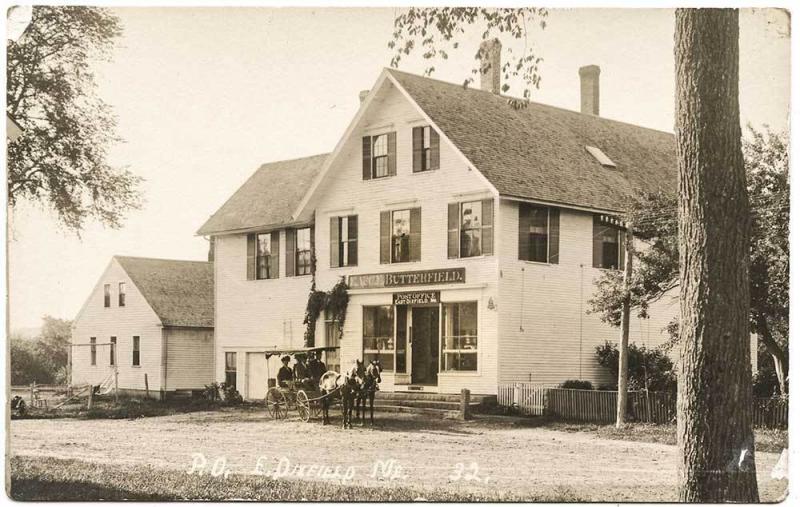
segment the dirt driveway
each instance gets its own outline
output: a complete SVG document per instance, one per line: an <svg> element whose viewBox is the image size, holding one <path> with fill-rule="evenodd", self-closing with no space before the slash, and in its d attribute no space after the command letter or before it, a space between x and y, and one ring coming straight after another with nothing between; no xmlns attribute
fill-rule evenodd
<svg viewBox="0 0 800 507"><path fill-rule="evenodd" d="M400 414L377 414L377 427L348 430L295 420L272 421L261 411L229 410L130 420L16 420L11 422L10 447L11 455L56 457L122 465L146 465L187 471L204 463L207 474L217 459L218 473L223 463L229 474L259 473L290 479L346 481L353 484L386 486L402 485L476 492L511 493L519 495L563 494L594 501L666 501L675 500L676 448L667 445L600 439L589 433L566 433L539 428L510 425L507 421L487 420L463 422ZM761 452L757 457L762 502L781 498L787 482L770 479L770 472L780 456Z"/></svg>

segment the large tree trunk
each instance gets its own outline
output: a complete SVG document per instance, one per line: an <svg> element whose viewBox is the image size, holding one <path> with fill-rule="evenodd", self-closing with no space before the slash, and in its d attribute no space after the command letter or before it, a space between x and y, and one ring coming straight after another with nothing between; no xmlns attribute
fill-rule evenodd
<svg viewBox="0 0 800 507"><path fill-rule="evenodd" d="M758 313L756 320L756 330L759 337L767 350L772 356L777 379L779 386L781 396L786 394L785 377L788 366L788 358L782 349L775 340L772 334L766 318L763 313Z"/></svg>
<svg viewBox="0 0 800 507"><path fill-rule="evenodd" d="M758 502L752 426L752 398L748 325L749 299L748 260L749 210L741 143L738 96L738 9L677 9L675 28L676 100L676 129L679 169L680 339L681 350L678 396L678 432L680 483L679 499L686 502Z"/></svg>

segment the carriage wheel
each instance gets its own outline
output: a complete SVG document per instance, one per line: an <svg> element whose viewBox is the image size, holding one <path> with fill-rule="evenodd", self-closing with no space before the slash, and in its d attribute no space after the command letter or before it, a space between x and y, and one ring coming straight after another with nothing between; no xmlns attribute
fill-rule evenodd
<svg viewBox="0 0 800 507"><path fill-rule="evenodd" d="M299 416L304 422L308 422L310 418L311 414L311 410L309 400L307 394L303 390L299 390L296 394L296 406Z"/></svg>
<svg viewBox="0 0 800 507"><path fill-rule="evenodd" d="M267 394L266 401L267 410L273 419L285 419L288 415L288 404L285 396L283 392L276 388L270 388Z"/></svg>

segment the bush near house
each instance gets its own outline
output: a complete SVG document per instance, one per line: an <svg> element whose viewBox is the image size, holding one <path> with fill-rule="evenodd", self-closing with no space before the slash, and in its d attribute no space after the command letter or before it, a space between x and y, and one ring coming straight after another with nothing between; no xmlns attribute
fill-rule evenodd
<svg viewBox="0 0 800 507"><path fill-rule="evenodd" d="M594 388L591 382L587 380L567 380L562 383L559 387L563 389L574 389L589 390L593 390Z"/></svg>
<svg viewBox="0 0 800 507"><path fill-rule="evenodd" d="M628 390L633 391L644 389L652 391L668 391L673 393L677 391L677 380L674 366L670 358L661 350L657 348L648 349L647 347L630 344L628 348ZM604 344L596 347L596 355L599 364L607 369L615 379L619 376L619 352L617 344L606 341ZM616 385L611 389L616 390Z"/></svg>

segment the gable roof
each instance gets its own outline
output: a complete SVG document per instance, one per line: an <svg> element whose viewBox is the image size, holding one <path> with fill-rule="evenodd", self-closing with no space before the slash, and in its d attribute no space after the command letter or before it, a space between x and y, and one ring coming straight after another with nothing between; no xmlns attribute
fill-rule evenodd
<svg viewBox="0 0 800 507"><path fill-rule="evenodd" d="M636 191L674 191L677 186L677 163L674 136L668 133L532 102L522 109L514 109L507 104L508 97L387 68L388 73L456 147L495 187L500 195L612 211L621 211L626 200ZM586 145L600 148L616 165L615 169L603 167L586 149Z"/></svg>
<svg viewBox="0 0 800 507"><path fill-rule="evenodd" d="M292 222L292 210L303 197L329 154L321 154L308 157L264 164L216 211L196 233L200 235L212 235L228 232L285 225Z"/></svg>
<svg viewBox="0 0 800 507"><path fill-rule="evenodd" d="M213 283L213 263L208 262L160 259L122 256L113 257L122 267L161 321L164 326L197 327L209 328L214 326Z"/></svg>

